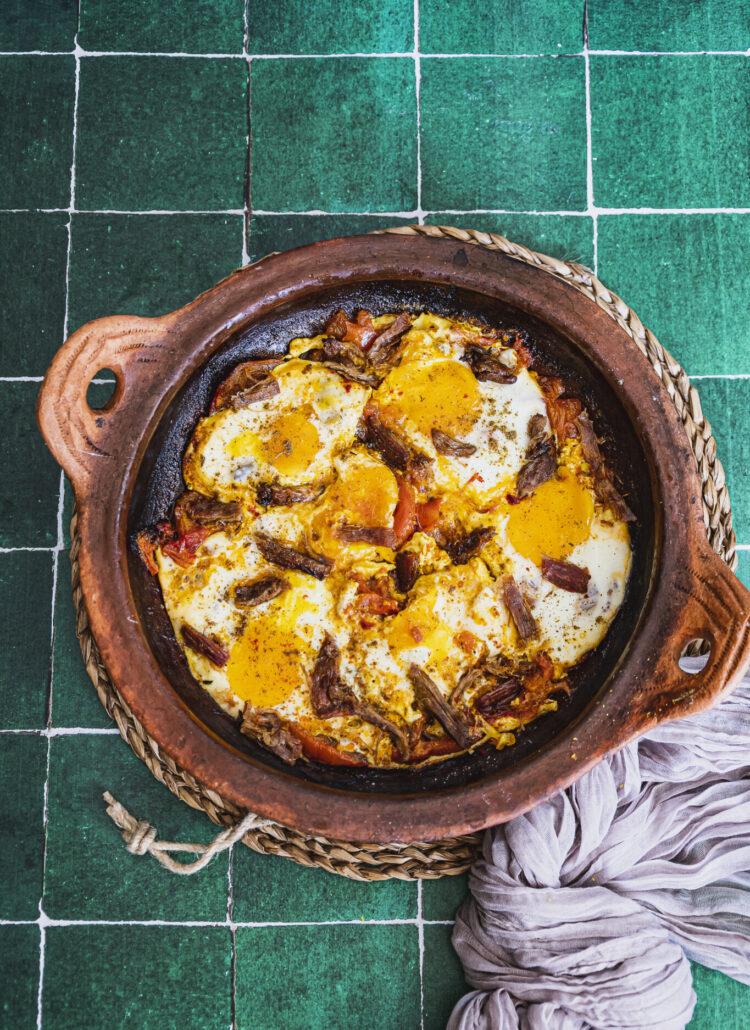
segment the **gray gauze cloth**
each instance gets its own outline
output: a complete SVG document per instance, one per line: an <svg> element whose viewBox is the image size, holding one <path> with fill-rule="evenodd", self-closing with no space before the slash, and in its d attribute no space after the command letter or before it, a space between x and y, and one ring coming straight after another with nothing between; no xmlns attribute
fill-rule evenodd
<svg viewBox="0 0 750 1030"><path fill-rule="evenodd" d="M582 1030L586 1028L647 1028L651 1030L683 1030L696 1004L688 958L750 984L750 676L731 695L713 710L659 727L600 764L570 788L524 815L486 832L482 854L470 872L470 896L458 912L452 939L469 983L477 989L461 998L450 1018L447 1030Z"/></svg>

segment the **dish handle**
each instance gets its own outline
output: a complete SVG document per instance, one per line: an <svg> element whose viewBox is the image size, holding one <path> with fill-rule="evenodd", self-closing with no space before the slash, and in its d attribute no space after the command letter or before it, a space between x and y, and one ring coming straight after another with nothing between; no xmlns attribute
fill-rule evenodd
<svg viewBox="0 0 750 1030"><path fill-rule="evenodd" d="M154 319L115 315L87 323L71 335L55 356L43 382L37 402L37 420L46 443L73 484L77 498L84 494L91 481L102 481L125 451L133 446L136 436L132 431L133 411L138 410L140 420L153 385L163 392L166 369L175 356L170 316ZM87 390L93 379L103 370L112 370L116 381L114 392L102 409L92 409L87 402Z"/></svg>
<svg viewBox="0 0 750 1030"><path fill-rule="evenodd" d="M704 537L684 575L675 584L675 631L669 634L669 646L663 647L648 672L649 682L643 690L641 708L645 730L655 724L697 713L714 705L735 688L750 664L750 593L724 562L712 549ZM695 640L704 640L711 649L705 664L698 672L689 672L679 664L687 645Z"/></svg>

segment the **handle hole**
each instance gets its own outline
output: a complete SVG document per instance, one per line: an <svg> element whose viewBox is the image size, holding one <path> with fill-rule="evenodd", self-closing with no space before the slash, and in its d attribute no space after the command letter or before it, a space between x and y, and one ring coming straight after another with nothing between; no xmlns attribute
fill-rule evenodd
<svg viewBox="0 0 750 1030"><path fill-rule="evenodd" d="M86 396L86 403L92 411L101 411L106 410L113 405L117 386L117 377L115 372L108 368L102 368L95 373L88 386Z"/></svg>
<svg viewBox="0 0 750 1030"><path fill-rule="evenodd" d="M685 673L689 675L696 675L703 671L711 656L711 649L708 641L700 638L693 638L685 643L678 661L679 668Z"/></svg>

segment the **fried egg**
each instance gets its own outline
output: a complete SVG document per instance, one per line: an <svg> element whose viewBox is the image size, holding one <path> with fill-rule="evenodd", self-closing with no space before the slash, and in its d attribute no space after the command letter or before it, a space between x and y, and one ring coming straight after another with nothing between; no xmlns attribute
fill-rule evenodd
<svg viewBox="0 0 750 1030"><path fill-rule="evenodd" d="M252 497L259 482L270 482L286 485L314 482L329 478L333 457L350 446L369 391L358 384L343 381L339 375L314 362L292 359L270 371L269 376L278 386L279 393L266 400L236 409L228 405L202 420L192 438L183 462L184 479L189 488L227 500Z"/></svg>

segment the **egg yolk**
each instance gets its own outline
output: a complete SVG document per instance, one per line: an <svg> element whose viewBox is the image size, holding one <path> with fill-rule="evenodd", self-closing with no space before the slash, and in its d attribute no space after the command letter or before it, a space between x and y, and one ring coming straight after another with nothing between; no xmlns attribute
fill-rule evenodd
<svg viewBox="0 0 750 1030"><path fill-rule="evenodd" d="M233 647L227 669L227 673L232 691L241 700L257 707L269 707L281 704L304 682L302 659L305 654L304 642L293 632L276 624L273 619L255 619L249 623L242 637Z"/></svg>
<svg viewBox="0 0 750 1030"><path fill-rule="evenodd" d="M233 439L229 446L229 453L236 458L248 452L255 454L257 458L272 466L283 475L293 479L304 475L318 453L320 441L317 431L310 419L310 413L303 409L298 411L280 415L271 422L265 436L261 438L254 432L243 433Z"/></svg>
<svg viewBox="0 0 750 1030"><path fill-rule="evenodd" d="M355 464L345 470L343 474L329 489L326 496L326 507L331 511L345 511L348 520L357 525L382 527L390 525L398 496L398 488L394 475L386 466L373 462Z"/></svg>
<svg viewBox="0 0 750 1030"><path fill-rule="evenodd" d="M561 469L557 477L539 485L532 495L509 509L507 532L510 543L517 552L540 567L543 554L556 559L565 559L573 549L589 537L594 508L593 498L590 491L578 482L574 475L566 469Z"/></svg>
<svg viewBox="0 0 750 1030"><path fill-rule="evenodd" d="M428 438L433 427L459 439L472 429L479 415L481 398L476 379L468 367L456 361L444 360L417 367L408 362L401 364L391 372L378 393L387 408L406 417Z"/></svg>

